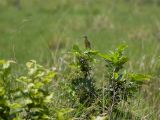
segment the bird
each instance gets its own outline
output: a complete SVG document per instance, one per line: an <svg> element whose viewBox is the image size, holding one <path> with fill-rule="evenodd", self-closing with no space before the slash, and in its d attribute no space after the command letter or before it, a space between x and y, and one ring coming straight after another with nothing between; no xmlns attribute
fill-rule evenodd
<svg viewBox="0 0 160 120"><path fill-rule="evenodd" d="M89 41L87 36L84 36L84 40L85 48L87 49L91 49L91 45L90 41Z"/></svg>

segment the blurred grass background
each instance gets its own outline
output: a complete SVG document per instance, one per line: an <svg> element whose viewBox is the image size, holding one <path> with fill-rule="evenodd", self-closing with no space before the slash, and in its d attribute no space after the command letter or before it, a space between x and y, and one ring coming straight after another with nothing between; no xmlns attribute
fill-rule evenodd
<svg viewBox="0 0 160 120"><path fill-rule="evenodd" d="M160 34L160 5L148 2L141 3L136 0L135 1L131 0L128 1L124 0L112 0L114 1L106 0L81 0L77 1L73 0L26 0L21 0L21 9L18 10L15 5L11 5L9 0L0 0L0 58L15 59L19 62L25 62L30 59L35 59L41 62L51 59L50 51L61 50L61 48L70 49L70 46L77 43L81 45L83 44L83 35L88 35L89 38L93 46L97 49L106 52L111 49L115 48L119 44L125 43L129 45L129 55L133 61L138 61L144 59L149 59L154 57L158 54L159 50ZM148 0L141 0L146 1Z"/></svg>
<svg viewBox="0 0 160 120"><path fill-rule="evenodd" d="M87 35L92 44L93 47L103 52L107 52L110 50L115 48L119 45L125 43L129 46L127 53L130 59L128 65L130 70L135 70L138 72L152 73L157 65L158 58L160 50L160 0L21 0L20 7L19 9L13 4L14 0L0 0L0 59L11 59L15 60L19 63L24 63L30 59L34 59L43 64L56 64L55 58L59 57L59 53L63 53L71 50L71 46L74 44L78 44L83 48L83 35ZM140 114L149 120L154 120L160 117L160 110L159 112L160 103L159 80L156 76L150 86L145 86L144 91L139 97L138 101L132 101L131 108L136 114ZM159 74L158 70L155 74ZM145 98L145 103L142 99ZM148 114L149 110L151 114Z"/></svg>

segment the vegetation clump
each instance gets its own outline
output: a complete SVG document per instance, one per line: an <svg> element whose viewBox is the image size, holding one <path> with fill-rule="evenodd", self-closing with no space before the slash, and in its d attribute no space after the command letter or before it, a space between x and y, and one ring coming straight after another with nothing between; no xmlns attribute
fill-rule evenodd
<svg viewBox="0 0 160 120"><path fill-rule="evenodd" d="M124 51L127 46L126 45L122 45L114 51L110 52L110 54L104 54L100 53L99 56L103 58L105 60L106 64L106 81L108 84L102 89L105 89L103 95L104 93L103 98L105 102L106 103L102 103L105 105L105 108L110 119L113 119L114 113L118 113L118 106L120 102L128 102L129 99L134 96L137 91L140 87L147 79L147 82L150 78L150 76L141 74L137 74L128 72L127 71L124 67L125 63L129 60L127 59L129 58L124 55ZM116 119L115 117L114 119Z"/></svg>
<svg viewBox="0 0 160 120"><path fill-rule="evenodd" d="M27 63L27 65L28 73L18 78L14 78L12 74L11 73L11 65L12 61L2 61L0 62L1 66L0 71L1 75L0 86L0 99L1 97L0 104L0 118L3 120L9 120L13 119L16 120L23 119L28 120L32 119L33 120L44 119L48 119L50 118L49 113L48 104L51 103L51 99L53 98L53 92L50 92L50 88L48 88L49 83L51 82L55 75L55 72L49 70L44 68L45 67L38 65L35 60L34 62L33 60Z"/></svg>
<svg viewBox="0 0 160 120"><path fill-rule="evenodd" d="M56 81L53 81L56 74L55 72L40 65L34 60L32 60L26 63L27 68L27 72L22 76L16 77L12 74L11 69L11 63L16 63L13 61L7 61L1 60L0 63L0 102L0 118L3 120L17 120L21 119L28 120L48 120L56 118L59 120L64 120L72 118L75 119L96 119L99 115L105 119L110 119L110 120L119 118L121 117L116 115L119 113L124 114L119 108L119 104L123 102L127 102L135 95L137 91L146 80L149 80L149 76L141 74L136 74L128 72L125 68L124 65L128 60L124 53L126 46L124 45L119 47L114 51L110 52L110 54L105 54L91 49L81 50L76 44L73 48L73 58L72 67L69 74L66 74L67 78L67 87L62 85L61 88L65 87L65 91L60 91L60 94L66 93L70 96L66 96L67 100L68 98L70 103L69 109L67 105L59 108L55 108L51 106L57 98L54 94L55 92L52 84ZM94 73L93 69L97 69L94 66L96 59L101 61L101 57L105 62L104 69L106 69L105 81L105 86L96 87L96 80L94 77ZM132 115L131 111L129 115ZM52 112L51 114L50 109Z"/></svg>

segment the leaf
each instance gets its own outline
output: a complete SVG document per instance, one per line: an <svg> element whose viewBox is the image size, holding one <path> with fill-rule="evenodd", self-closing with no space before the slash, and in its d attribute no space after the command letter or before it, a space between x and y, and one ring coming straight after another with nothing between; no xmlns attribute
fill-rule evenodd
<svg viewBox="0 0 160 120"><path fill-rule="evenodd" d="M72 112L74 109L70 108L66 108L62 109L58 111L61 112L64 114Z"/></svg>
<svg viewBox="0 0 160 120"><path fill-rule="evenodd" d="M5 95L5 91L4 87L1 87L0 85L0 96L1 96Z"/></svg>
<svg viewBox="0 0 160 120"><path fill-rule="evenodd" d="M145 81L150 81L151 76L142 74L129 74L129 77L132 79L130 80L138 83L143 83Z"/></svg>
<svg viewBox="0 0 160 120"><path fill-rule="evenodd" d="M43 113L42 119L45 120L49 120L50 118L48 115L44 114Z"/></svg>
<svg viewBox="0 0 160 120"><path fill-rule="evenodd" d="M42 87L43 86L45 85L41 82L38 82L34 84L34 88L38 89Z"/></svg>
<svg viewBox="0 0 160 120"><path fill-rule="evenodd" d="M51 102L51 100L53 97L53 93L48 96L46 96L46 98L44 100L45 103L47 103Z"/></svg>
<svg viewBox="0 0 160 120"><path fill-rule="evenodd" d="M27 86L28 89L30 89L34 87L35 85L33 83L29 83Z"/></svg>
<svg viewBox="0 0 160 120"><path fill-rule="evenodd" d="M83 53L90 55L96 55L100 52L93 50L87 50Z"/></svg>
<svg viewBox="0 0 160 120"><path fill-rule="evenodd" d="M10 63L9 62L5 62L7 63L3 64L3 69L8 69L10 67Z"/></svg>
<svg viewBox="0 0 160 120"><path fill-rule="evenodd" d="M64 115L73 111L75 109L69 108L67 109L62 109L58 111L57 112L57 119L60 120L66 120L66 117L65 119Z"/></svg>
<svg viewBox="0 0 160 120"><path fill-rule="evenodd" d="M37 63L36 62L35 60L30 60L30 61L26 63L26 66L29 68L34 67L32 66Z"/></svg>
<svg viewBox="0 0 160 120"><path fill-rule="evenodd" d="M124 57L120 58L119 63L121 65L122 65L128 61L128 57L122 56Z"/></svg>
<svg viewBox="0 0 160 120"><path fill-rule="evenodd" d="M81 53L81 51L78 46L79 45L73 45L73 51L76 52Z"/></svg>
<svg viewBox="0 0 160 120"><path fill-rule="evenodd" d="M63 118L63 113L61 112L57 112L57 120L65 120L64 116Z"/></svg>
<svg viewBox="0 0 160 120"><path fill-rule="evenodd" d="M55 77L56 73L52 71L50 71L44 79L43 81L44 83L48 83L51 82L54 77Z"/></svg>
<svg viewBox="0 0 160 120"><path fill-rule="evenodd" d="M114 73L114 79L118 79L119 75L118 73Z"/></svg>
<svg viewBox="0 0 160 120"><path fill-rule="evenodd" d="M27 99L23 99L25 100L23 101L25 105L31 104L32 102L32 100L28 98Z"/></svg>
<svg viewBox="0 0 160 120"><path fill-rule="evenodd" d="M39 107L38 107L31 108L31 111L34 112L39 112L43 111L43 109Z"/></svg>
<svg viewBox="0 0 160 120"><path fill-rule="evenodd" d="M25 85L28 85L26 84L32 81L32 79L30 79L25 76L21 76L21 77L16 79L16 81Z"/></svg>
<svg viewBox="0 0 160 120"><path fill-rule="evenodd" d="M1 63L3 65L3 69L8 69L9 68L11 63L17 63L14 61L10 60L6 61L4 60L0 60L0 65Z"/></svg>
<svg viewBox="0 0 160 120"><path fill-rule="evenodd" d="M98 53L98 55L108 61L112 61L112 60L111 56L106 54L100 53Z"/></svg>
<svg viewBox="0 0 160 120"><path fill-rule="evenodd" d="M121 53L129 46L125 44L123 44L119 46L116 50L120 53Z"/></svg>
<svg viewBox="0 0 160 120"><path fill-rule="evenodd" d="M40 78L44 76L45 75L45 71L38 71L35 76L35 78Z"/></svg>
<svg viewBox="0 0 160 120"><path fill-rule="evenodd" d="M22 106L20 104L16 103L12 103L11 105L10 103L10 108L15 109L21 108Z"/></svg>

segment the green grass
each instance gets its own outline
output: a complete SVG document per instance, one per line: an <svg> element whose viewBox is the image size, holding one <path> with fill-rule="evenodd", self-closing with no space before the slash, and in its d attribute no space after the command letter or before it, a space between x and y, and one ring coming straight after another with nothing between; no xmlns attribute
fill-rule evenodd
<svg viewBox="0 0 160 120"><path fill-rule="evenodd" d="M94 48L104 52L109 52L107 51L114 48L118 45L124 43L128 44L129 48L127 53L130 59L130 63L128 64L129 70L136 70L142 72L148 73L153 72L154 66L158 58L160 50L160 17L159 10L160 12L160 7L153 4L136 4L136 2L124 2L125 0L114 1L108 0L78 0L80 1L72 0L47 0L43 1L37 0L34 1L30 0L24 1L22 0L22 9L18 10L13 6L9 5L4 1L0 1L0 59L13 59L20 63L24 63L29 60L34 59L41 63L46 64L51 63L55 63L58 56L57 52L67 52L73 44L78 44L83 47L83 35L88 35L89 38ZM155 91L147 91L153 93L149 96L151 96L153 100L146 98L148 102L141 105L147 108L140 107L145 117L145 113L148 114L149 109L156 107L155 111L158 113L159 112L156 106L158 106L158 102L153 103L159 99L160 99L158 90L160 89L157 84L159 80L158 78L154 78L156 79L152 86L146 89L152 90L153 87ZM59 50L56 46L62 46ZM144 98L140 95L140 99ZM138 106L136 102L134 106Z"/></svg>
<svg viewBox="0 0 160 120"><path fill-rule="evenodd" d="M50 0L46 1L37 1L33 2L29 1L24 1L22 5L22 10L18 11L17 9L12 6L1 5L0 28L0 38L1 52L0 57L9 59L10 58L15 58L21 62L30 59L44 60L46 58L48 59L50 56L48 48L48 42L52 40L58 42L52 44L58 44L59 41L67 41L68 45L71 45L71 43L83 43L82 37L84 34L88 35L94 47L99 49L103 51L107 51L121 43L126 42L129 46L129 53L132 58L139 59L143 54L152 55L157 50L159 42L154 34L159 34L159 30L155 33L157 28L160 26L159 23L160 17L159 12L160 8L153 5L146 5L140 6L129 3L122 2L122 0L119 2L115 1L111 2L102 0L98 1L85 1L83 0L74 2L76 1L70 0L68 3L64 0L60 1L56 0L54 2Z"/></svg>

